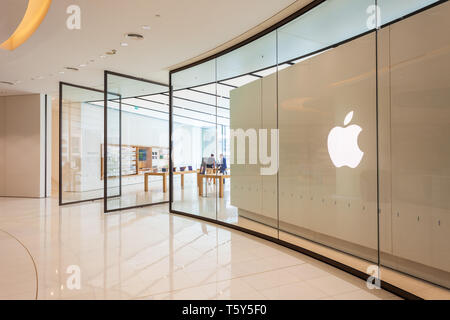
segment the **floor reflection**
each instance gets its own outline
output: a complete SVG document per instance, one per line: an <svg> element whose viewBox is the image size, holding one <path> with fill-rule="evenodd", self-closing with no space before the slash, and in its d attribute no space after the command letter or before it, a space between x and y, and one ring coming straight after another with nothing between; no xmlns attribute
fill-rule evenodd
<svg viewBox="0 0 450 320"><path fill-rule="evenodd" d="M37 299L332 299L336 298L395 299L393 295L384 291L371 291L366 288L365 282L303 255L239 232L175 215L169 215L167 205L125 211L115 214L104 215L101 201L63 207L58 207L56 199L15 199L1 198L0 203L0 228L18 238L29 251L36 264L39 283ZM2 292L9 292L7 299L33 299L30 295L36 283L32 272L20 281L5 281L20 274L25 275L24 269L32 270L30 259L14 260L18 266L5 263L9 259L2 259L0 274ZM8 244L11 240L0 236L0 248L2 257L23 254L23 248ZM19 283L24 290L8 291ZM79 267L79 289L73 288L77 285L76 271Z"/></svg>

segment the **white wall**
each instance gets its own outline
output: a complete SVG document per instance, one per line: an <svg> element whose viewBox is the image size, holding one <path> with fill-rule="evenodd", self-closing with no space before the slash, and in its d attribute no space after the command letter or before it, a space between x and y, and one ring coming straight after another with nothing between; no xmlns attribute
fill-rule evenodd
<svg viewBox="0 0 450 320"><path fill-rule="evenodd" d="M2 154L0 162L0 196L21 197L44 197L45 183L45 179L44 175L45 169L45 120L44 116L45 108L45 104L44 95L37 94L29 95L3 97L0 106L1 125L0 134L0 149Z"/></svg>
<svg viewBox="0 0 450 320"><path fill-rule="evenodd" d="M50 111L51 113L51 122L49 122L49 126L50 126L53 133L51 136L51 164L52 162L51 171L51 187L52 185L51 191L53 196L58 196L59 188L59 109L58 98L52 98L52 107Z"/></svg>
<svg viewBox="0 0 450 320"><path fill-rule="evenodd" d="M47 133L47 164L46 162L47 168L47 175L46 180L47 184L46 193L46 197L51 197L53 188L52 177L52 170L54 162L52 158L53 152L52 153L53 132L52 128L53 114L52 109L53 102L52 104L52 99L49 95L47 98L47 123L46 127ZM55 135L58 139L58 135L57 131ZM55 119L58 120L58 118ZM45 130L45 126L44 129Z"/></svg>

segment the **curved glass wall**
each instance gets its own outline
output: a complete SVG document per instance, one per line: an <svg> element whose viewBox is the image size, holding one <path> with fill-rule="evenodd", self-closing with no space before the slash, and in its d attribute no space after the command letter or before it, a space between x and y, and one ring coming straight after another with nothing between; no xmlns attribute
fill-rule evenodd
<svg viewBox="0 0 450 320"><path fill-rule="evenodd" d="M337 252L332 257L345 253L351 266L361 268L357 261L364 261L364 265L383 266L418 277L448 288L450 276L449 220L450 204L446 196L450 191L448 147L450 122L448 104L450 39L447 35L435 36L449 27L450 3L435 1L320 0L314 8L255 40L200 64L171 72L172 93L172 154L174 166L172 211L197 215L241 227L296 244L310 243ZM178 186L177 178L187 169L186 182Z"/></svg>

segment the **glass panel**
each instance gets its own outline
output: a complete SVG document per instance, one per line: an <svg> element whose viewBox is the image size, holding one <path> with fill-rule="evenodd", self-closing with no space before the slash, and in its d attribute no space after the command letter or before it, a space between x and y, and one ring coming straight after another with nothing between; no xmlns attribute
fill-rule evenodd
<svg viewBox="0 0 450 320"><path fill-rule="evenodd" d="M278 72L279 86L280 172L279 183L279 226L281 230L363 258L378 263L377 203L376 67L376 51L375 32L363 37L337 47L313 58L298 63Z"/></svg>
<svg viewBox="0 0 450 320"><path fill-rule="evenodd" d="M418 10L434 3L438 2L438 0L378 0L378 5L380 9L381 22L383 25Z"/></svg>
<svg viewBox="0 0 450 320"><path fill-rule="evenodd" d="M172 139L173 147L172 154L175 171L173 177L173 197L172 210L179 211L208 218L216 219L216 194L213 176L215 163L217 158L216 138L217 123L229 119L229 112L227 108L217 107L217 87L215 83L215 59L209 62L180 72L173 75L172 80L174 86L173 97L173 123Z"/></svg>
<svg viewBox="0 0 450 320"><path fill-rule="evenodd" d="M66 84L61 84L62 88L61 123L61 167L62 173L61 182L61 198L62 204L103 198L103 182L101 172L101 161L102 157L100 147L103 140L104 133L103 128L103 92L92 89L78 87Z"/></svg>
<svg viewBox="0 0 450 320"><path fill-rule="evenodd" d="M217 58L217 80L219 81L233 78L244 75L248 73L257 71L271 67L276 65L276 32L272 32L244 46ZM244 85L243 84L237 84L237 86Z"/></svg>
<svg viewBox="0 0 450 320"><path fill-rule="evenodd" d="M109 95L107 113L107 186L108 197L106 202L105 211L107 212L168 201L169 197L168 177L169 171L169 141L168 137L169 127L169 104L168 87L144 81L107 73L107 88ZM152 102L154 97L157 102Z"/></svg>
<svg viewBox="0 0 450 320"><path fill-rule="evenodd" d="M217 214L220 221L241 226L262 233L277 237L278 214L277 205L278 141L277 120L276 31L230 53L218 58L217 70L219 87L225 85L230 88L228 97L229 117L218 119L217 138L217 148L219 154L217 172ZM266 73L260 70L272 70Z"/></svg>
<svg viewBox="0 0 450 320"><path fill-rule="evenodd" d="M279 63L295 59L322 49L368 31L375 28L375 10L370 10L375 3L375 0L328 0L296 19L278 29L278 59Z"/></svg>
<svg viewBox="0 0 450 320"><path fill-rule="evenodd" d="M450 36L442 30L450 30L450 3L446 2L438 6L382 29L379 36L380 104L380 132L385 133L380 136L382 173L381 178L382 219L380 226L382 250L381 263L382 264L450 288L450 147Z"/></svg>
<svg viewBox="0 0 450 320"><path fill-rule="evenodd" d="M211 60L204 63L190 68L176 73L172 75L172 86L175 94L179 89L189 88L207 84L212 84L212 87L215 87L214 83L216 78L216 60ZM211 89L214 91L216 89Z"/></svg>

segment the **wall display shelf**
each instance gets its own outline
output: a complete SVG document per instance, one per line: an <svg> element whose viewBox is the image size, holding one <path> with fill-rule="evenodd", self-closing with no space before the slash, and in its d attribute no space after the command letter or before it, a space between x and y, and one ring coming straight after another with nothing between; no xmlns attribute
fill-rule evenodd
<svg viewBox="0 0 450 320"><path fill-rule="evenodd" d="M107 174L108 178L115 178L120 175L119 164L120 163L119 158L121 154L121 172L122 176L132 176L138 174L138 150L136 146L123 145L120 149L119 145L108 145L107 170ZM101 177L103 180L104 174L104 154L103 145L101 145Z"/></svg>
<svg viewBox="0 0 450 320"><path fill-rule="evenodd" d="M162 171L162 169L168 169L169 165L169 148L161 147L153 147L152 150L152 167L153 171Z"/></svg>
<svg viewBox="0 0 450 320"><path fill-rule="evenodd" d="M107 174L108 178L117 178L120 174L124 177L136 176L140 174L144 174L146 172L158 172L165 168L169 168L169 148L161 147L152 147L129 145L122 145L121 150L120 149L119 145L108 145ZM104 174L104 156L103 143L101 146L101 177L103 180ZM119 162L120 152L121 151L122 167L121 174L119 168Z"/></svg>

